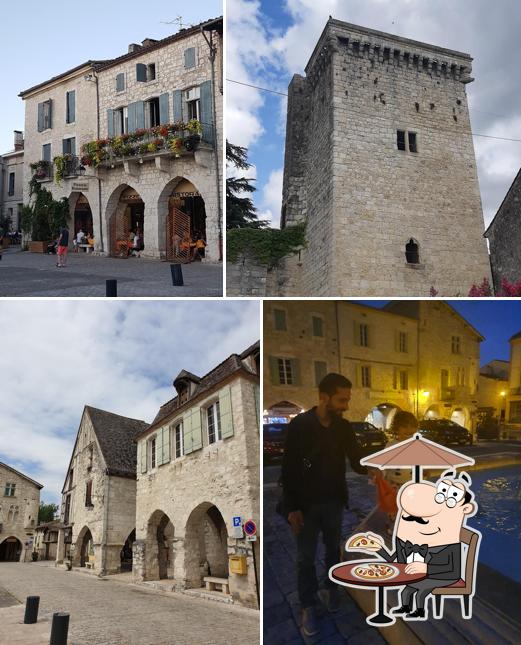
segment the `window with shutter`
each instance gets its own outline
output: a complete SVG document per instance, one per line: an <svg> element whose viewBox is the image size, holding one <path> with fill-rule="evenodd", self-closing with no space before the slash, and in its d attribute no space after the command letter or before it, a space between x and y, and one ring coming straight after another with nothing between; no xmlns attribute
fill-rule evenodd
<svg viewBox="0 0 521 645"><path fill-rule="evenodd" d="M42 145L42 160L50 162L51 160L51 143Z"/></svg>
<svg viewBox="0 0 521 645"><path fill-rule="evenodd" d="M317 316L312 316L312 326L313 336L316 337L323 337L323 320L321 317Z"/></svg>
<svg viewBox="0 0 521 645"><path fill-rule="evenodd" d="M142 474L147 472L147 452L148 442L146 441L142 441L141 443L140 441L141 449L141 459L140 466L141 472Z"/></svg>
<svg viewBox="0 0 521 645"><path fill-rule="evenodd" d="M184 454L183 449L183 426L182 422L175 426L174 430L175 446L175 457L178 458Z"/></svg>
<svg viewBox="0 0 521 645"><path fill-rule="evenodd" d="M116 92L120 92L125 90L125 74L123 73L119 73L116 77Z"/></svg>
<svg viewBox="0 0 521 645"><path fill-rule="evenodd" d="M163 434L161 428L156 435L156 446L155 444L156 452L156 457L155 461L157 467L163 464L162 457L163 459Z"/></svg>
<svg viewBox="0 0 521 645"><path fill-rule="evenodd" d="M42 132L44 128L43 123L43 102L38 104L38 109L37 126L38 132Z"/></svg>
<svg viewBox="0 0 521 645"><path fill-rule="evenodd" d="M203 130L202 135L202 139L208 143L213 144L215 143L215 138L213 116L213 106L212 85L211 81L206 81L200 85L200 120Z"/></svg>
<svg viewBox="0 0 521 645"><path fill-rule="evenodd" d="M185 69L190 69L196 67L196 51L195 47L190 47L192 48L187 48L184 52L184 63Z"/></svg>
<svg viewBox="0 0 521 645"><path fill-rule="evenodd" d="M156 449L156 436L153 437L153 438L149 440L150 464L150 468L153 469L156 467L156 456L157 458Z"/></svg>
<svg viewBox="0 0 521 645"><path fill-rule="evenodd" d="M232 402L231 387L227 387L219 392L219 402L218 410L220 414L220 432L221 438L225 439L233 436L234 432Z"/></svg>
<svg viewBox="0 0 521 645"><path fill-rule="evenodd" d="M162 464L169 463L171 458L170 453L170 427L166 427L162 429Z"/></svg>
<svg viewBox="0 0 521 645"><path fill-rule="evenodd" d="M75 89L66 93L66 123L75 123Z"/></svg>
<svg viewBox="0 0 521 645"><path fill-rule="evenodd" d="M192 451L193 451L203 448L202 433L201 410L197 408L193 410L192 419Z"/></svg>
<svg viewBox="0 0 521 645"><path fill-rule="evenodd" d="M173 119L174 123L178 122L183 120L183 92L180 90L175 90L173 93Z"/></svg>
<svg viewBox="0 0 521 645"><path fill-rule="evenodd" d="M107 109L107 133L109 138L112 138L114 135L114 116L113 112L115 112L111 109ZM130 105L129 108L130 110Z"/></svg>
<svg viewBox="0 0 521 645"><path fill-rule="evenodd" d="M159 96L159 112L160 124L167 124L170 122L169 105L169 93L165 93Z"/></svg>
<svg viewBox="0 0 521 645"><path fill-rule="evenodd" d="M221 439L221 425L220 406L220 402L217 401L206 408L207 431L208 443L209 445L214 443Z"/></svg>
<svg viewBox="0 0 521 645"><path fill-rule="evenodd" d="M273 309L274 320L274 324L275 330L280 331L287 331L286 320L286 314L285 310L277 309Z"/></svg>
<svg viewBox="0 0 521 645"><path fill-rule="evenodd" d="M146 65L141 63L137 63L136 66L136 80L139 82L146 82L147 80L147 69Z"/></svg>

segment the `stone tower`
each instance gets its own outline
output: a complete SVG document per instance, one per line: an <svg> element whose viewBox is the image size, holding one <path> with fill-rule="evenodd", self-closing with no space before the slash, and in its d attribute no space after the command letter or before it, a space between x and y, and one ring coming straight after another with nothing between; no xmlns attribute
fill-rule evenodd
<svg viewBox="0 0 521 645"><path fill-rule="evenodd" d="M281 227L307 221L308 248L284 263L270 295L321 296L428 296L432 285L442 296L466 295L473 284L491 277L479 188L465 85L471 81L471 56L465 54L342 22L330 18L305 69L306 76L294 75L289 88Z"/></svg>

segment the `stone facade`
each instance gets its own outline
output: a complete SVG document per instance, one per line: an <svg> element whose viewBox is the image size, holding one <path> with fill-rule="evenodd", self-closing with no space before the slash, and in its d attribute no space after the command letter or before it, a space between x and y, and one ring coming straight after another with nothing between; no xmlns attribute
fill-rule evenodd
<svg viewBox="0 0 521 645"><path fill-rule="evenodd" d="M187 122L194 116L203 123L202 140L194 151L184 151L180 157L169 150L150 151L140 155L107 161L96 167L80 167L78 162L59 187L54 183L52 172L45 185L56 198L69 197L71 220L70 227L75 233L80 226L94 235L96 252L117 255L117 242L121 237L128 238L130 228L141 230L144 242L143 257L165 258L171 250L173 232L167 233L167 221L175 208L185 213L191 233L199 230L206 238L205 261L219 261L221 254L222 214L221 210L223 100L222 95L222 20L218 19L191 28L159 41L147 39L140 45L130 45L128 53L113 60L88 63L21 93L26 103L26 136L28 140L24 184L24 202L29 202L28 183L34 171L29 165L43 158L42 145L51 143L50 159L65 152L63 140L73 136L75 141L73 154L80 155L84 144L150 127L182 121ZM51 100L52 118L50 126L38 133L38 105ZM75 120L67 125L67 93L75 91ZM194 54L187 63L187 50Z"/></svg>
<svg viewBox="0 0 521 645"><path fill-rule="evenodd" d="M485 233L485 237L489 239L490 256L493 282L496 293L500 292L502 278L515 283L521 281L521 229L520 225L521 219L521 170L517 175L492 222Z"/></svg>
<svg viewBox="0 0 521 645"><path fill-rule="evenodd" d="M18 131L14 131L14 150L6 153L0 157L1 180L0 195L0 209L4 217L9 217L11 222L10 227L10 231L18 231L20 227L21 210L23 205L23 189L24 147L23 134Z"/></svg>
<svg viewBox="0 0 521 645"><path fill-rule="evenodd" d="M510 364L508 389L506 405L506 421L508 425L507 433L518 440L521 436L521 332L510 338Z"/></svg>
<svg viewBox="0 0 521 645"><path fill-rule="evenodd" d="M317 404L319 380L328 372L340 372L352 381L353 387L348 417L353 421L368 420L380 427L388 427L395 409L411 410L419 419L437 417L450 418L472 430L475 424L477 379L479 366L479 342L483 338L446 303L439 301L393 301L382 310L347 301L264 301L264 413L266 417L278 417L278 410L288 409L288 403L293 404L296 412Z"/></svg>
<svg viewBox="0 0 521 645"><path fill-rule="evenodd" d="M472 81L470 55L329 19L306 68L306 77L295 75L289 87L285 162L281 226L307 221L308 249L286 261L286 270L299 274L268 295L304 296L391 295L428 296L431 285L442 295L467 294L472 285L490 277L490 267L483 232L484 227L465 85ZM406 245L412 242L416 251L406 257ZM461 258L455 271L454 257Z"/></svg>
<svg viewBox="0 0 521 645"><path fill-rule="evenodd" d="M60 532L56 559L58 563L70 558L73 566L92 568L99 575L121 572L122 551L135 528L135 499L136 493L135 470L135 450L134 437L137 431L146 427L147 423L86 407L83 413L62 494L61 521L64 527ZM113 454L117 450L130 453L133 462L128 470L115 466ZM119 446L113 444L120 441Z"/></svg>
<svg viewBox="0 0 521 645"><path fill-rule="evenodd" d="M38 554L38 560L48 560L55 561L57 556L58 535L61 528L63 528L60 522L56 521L52 521L41 524L36 527L35 533L33 550Z"/></svg>
<svg viewBox="0 0 521 645"><path fill-rule="evenodd" d="M9 466L0 462L0 561L30 561L33 547L35 529L38 522L38 516L40 501L40 491L43 486Z"/></svg>
<svg viewBox="0 0 521 645"><path fill-rule="evenodd" d="M178 396L163 407L152 424L139 438L136 518L136 542L134 548L134 575L136 580L171 579L173 589L203 589L205 575L227 579L232 600L248 606L258 607L256 587L255 563L259 578L259 541L252 542L233 536L233 518L252 519L258 524L260 511L259 453L258 344L241 355L233 355L202 379L183 371L174 382ZM242 575L229 570L229 558L245 558L247 568Z"/></svg>

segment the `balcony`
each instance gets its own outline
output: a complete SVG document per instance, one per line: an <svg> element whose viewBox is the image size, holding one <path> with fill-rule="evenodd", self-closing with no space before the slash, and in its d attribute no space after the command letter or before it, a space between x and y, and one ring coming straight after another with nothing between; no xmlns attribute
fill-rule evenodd
<svg viewBox="0 0 521 645"><path fill-rule="evenodd" d="M67 154L60 157L55 157L54 163L45 160L41 160L30 165L31 168L34 172L34 177L40 182L53 181L58 184L64 179L76 177L82 174L84 170L81 164L79 156Z"/></svg>

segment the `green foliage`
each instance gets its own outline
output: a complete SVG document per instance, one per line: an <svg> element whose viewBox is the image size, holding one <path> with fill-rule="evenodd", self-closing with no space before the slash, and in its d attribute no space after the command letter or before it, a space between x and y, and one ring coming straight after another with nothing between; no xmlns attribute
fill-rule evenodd
<svg viewBox="0 0 521 645"><path fill-rule="evenodd" d="M42 501L40 504L38 516L38 524L46 522L50 522L54 520L55 515L59 508L58 505L52 503L46 504Z"/></svg>
<svg viewBox="0 0 521 645"><path fill-rule="evenodd" d="M240 196L246 193L253 193L256 189L252 183L255 180L248 178L231 176L226 179L226 225L227 229L233 229L245 227L263 228L267 226L267 222L258 220L257 212L250 197L246 196ZM227 163L234 165L237 169L246 170L252 166L247 160L247 149L242 147L231 144L227 140L226 145L226 153Z"/></svg>
<svg viewBox="0 0 521 645"><path fill-rule="evenodd" d="M8 214L4 214L0 212L0 234L5 235L10 231L12 223L12 219L11 218Z"/></svg>
<svg viewBox="0 0 521 645"><path fill-rule="evenodd" d="M235 264L241 256L246 256L269 268L277 266L281 259L287 256L295 254L307 245L305 233L306 229L305 223L282 229L258 228L247 227L231 229L227 233L227 260Z"/></svg>
<svg viewBox="0 0 521 645"><path fill-rule="evenodd" d="M51 192L44 188L33 178L30 183L30 195L36 197L32 206L27 205L23 207L21 222L22 231L27 234L30 234L33 241L47 241L57 237L61 227L65 226L69 217L69 206L68 199L64 197L58 201L54 200Z"/></svg>

